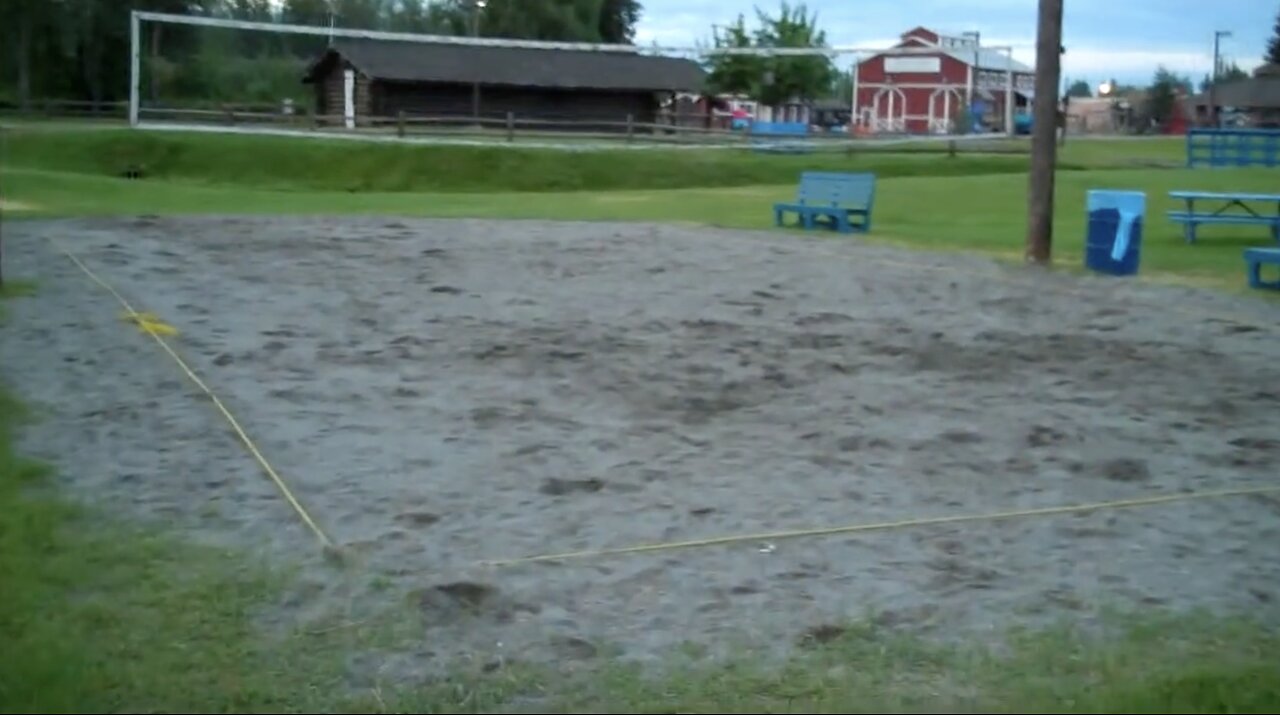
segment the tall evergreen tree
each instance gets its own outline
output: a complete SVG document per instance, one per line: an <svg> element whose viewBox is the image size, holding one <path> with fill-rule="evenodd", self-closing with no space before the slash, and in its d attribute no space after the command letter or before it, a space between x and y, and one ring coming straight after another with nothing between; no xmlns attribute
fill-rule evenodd
<svg viewBox="0 0 1280 715"><path fill-rule="evenodd" d="M1266 58L1267 63L1271 64L1280 65L1280 11L1278 11L1273 30L1273 35L1269 40Z"/></svg>

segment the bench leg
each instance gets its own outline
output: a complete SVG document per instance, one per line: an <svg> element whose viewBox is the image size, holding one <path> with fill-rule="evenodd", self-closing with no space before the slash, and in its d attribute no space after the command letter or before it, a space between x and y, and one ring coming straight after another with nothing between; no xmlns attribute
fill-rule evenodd
<svg viewBox="0 0 1280 715"><path fill-rule="evenodd" d="M1261 273L1261 262L1250 262L1248 267L1249 269L1248 275L1249 281L1250 288L1262 288Z"/></svg>
<svg viewBox="0 0 1280 715"><path fill-rule="evenodd" d="M1189 219L1184 225L1184 230L1185 238L1187 243L1194 243L1196 239L1196 223Z"/></svg>

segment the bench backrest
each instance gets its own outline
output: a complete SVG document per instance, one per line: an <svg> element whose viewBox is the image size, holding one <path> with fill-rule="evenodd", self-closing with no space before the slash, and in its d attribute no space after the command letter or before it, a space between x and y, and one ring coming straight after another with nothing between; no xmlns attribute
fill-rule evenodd
<svg viewBox="0 0 1280 715"><path fill-rule="evenodd" d="M800 136L809 134L809 124L801 122L761 122L757 121L752 123L750 130L751 134L756 135L771 135Z"/></svg>
<svg viewBox="0 0 1280 715"><path fill-rule="evenodd" d="M871 173L803 172L796 196L799 203L812 206L831 206L869 208L874 199L875 175Z"/></svg>

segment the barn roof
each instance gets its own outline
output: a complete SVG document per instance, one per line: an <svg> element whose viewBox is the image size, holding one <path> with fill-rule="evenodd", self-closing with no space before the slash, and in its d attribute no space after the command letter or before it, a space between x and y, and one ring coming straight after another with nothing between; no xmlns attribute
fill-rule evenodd
<svg viewBox="0 0 1280 715"><path fill-rule="evenodd" d="M697 63L686 59L643 55L636 52L545 49L350 39L339 39L308 68L304 81L313 81L339 55L370 79L412 82L439 82L548 88L653 91L701 90L705 73Z"/></svg>
<svg viewBox="0 0 1280 715"><path fill-rule="evenodd" d="M1005 52L986 48L978 48L975 55L975 49L970 42L961 43L958 38L940 33L922 26L918 26L900 35L902 42L894 48L878 53L883 56L893 56L895 49L909 46L909 40L916 40L915 47L923 45L936 47L939 53L944 54L966 65L971 65L980 70L1005 70L1009 68L1010 58ZM1029 74L1034 73L1034 68L1016 60L1012 60L1013 72ZM938 38L938 42L929 42L925 34ZM917 50L909 54L918 54Z"/></svg>
<svg viewBox="0 0 1280 715"><path fill-rule="evenodd" d="M974 51L970 49L948 48L940 48L943 53L965 64L973 65L978 69L1007 71L1010 61L1009 56L1004 52L983 48L978 50L978 57L975 65ZM1027 65L1014 59L1011 64L1014 72L1027 74L1034 73L1034 69Z"/></svg>

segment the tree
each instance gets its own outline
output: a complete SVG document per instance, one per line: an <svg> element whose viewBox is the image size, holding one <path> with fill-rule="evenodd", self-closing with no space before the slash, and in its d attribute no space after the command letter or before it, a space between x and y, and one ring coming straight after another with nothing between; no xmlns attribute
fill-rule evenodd
<svg viewBox="0 0 1280 715"><path fill-rule="evenodd" d="M1272 64L1280 65L1280 12L1278 12L1273 29L1273 34L1268 43L1266 58L1266 62Z"/></svg>
<svg viewBox="0 0 1280 715"><path fill-rule="evenodd" d="M712 55L708 62L708 85L715 93L750 95L754 95L764 74L764 63L761 57L750 55ZM712 43L716 49L748 48L755 47L751 36L747 31L743 16L739 15L735 22L727 26L723 34L716 30Z"/></svg>
<svg viewBox="0 0 1280 715"><path fill-rule="evenodd" d="M38 49L36 38L47 33L48 5L44 0L11 0L0 5L0 41L12 54L5 58L5 68L17 68L13 76L0 76L0 80L7 84L11 82L15 85L18 103L24 109L28 108L32 96L34 57Z"/></svg>
<svg viewBox="0 0 1280 715"><path fill-rule="evenodd" d="M1241 79L1246 79L1250 76L1233 61L1229 64L1220 69L1218 83L1223 84ZM1199 87L1201 92L1207 91L1213 83L1212 77L1207 74L1202 78Z"/></svg>
<svg viewBox="0 0 1280 715"><path fill-rule="evenodd" d="M1083 80L1077 80L1070 83L1066 92L1066 96L1073 98L1089 98L1093 96L1092 90L1087 81Z"/></svg>
<svg viewBox="0 0 1280 715"><path fill-rule="evenodd" d="M718 92L748 94L766 105L775 106L793 100L807 100L830 96L836 91L836 83L839 76L829 57L823 55L783 56L716 55L707 61L710 86ZM758 26L753 32L748 31L741 16L721 34L717 31L714 42L716 48L827 48L825 33L817 28L817 15L810 15L804 3L793 8L784 0L776 17L756 9Z"/></svg>
<svg viewBox="0 0 1280 715"><path fill-rule="evenodd" d="M829 57L820 55L766 57L764 85L760 88L759 99L767 105L776 105L793 99L808 100L829 95L833 89L837 74ZM783 0L778 17L772 17L757 9L758 18L761 26L756 32L756 44L760 47L789 48L827 48L825 32L818 29L816 13L811 18L804 3L793 9Z"/></svg>
<svg viewBox="0 0 1280 715"><path fill-rule="evenodd" d="M614 44L630 44L634 42L636 26L641 16L642 10L639 0L603 0L599 13L598 33L602 42Z"/></svg>
<svg viewBox="0 0 1280 715"><path fill-rule="evenodd" d="M1190 78L1175 74L1163 66L1159 66L1155 74L1152 83L1147 92L1147 96L1144 108L1144 113L1149 123L1153 123L1158 126L1163 126L1172 118L1179 91L1184 92L1189 92L1191 85Z"/></svg>
<svg viewBox="0 0 1280 715"><path fill-rule="evenodd" d="M303 25L317 25L322 26L329 25L330 9L328 0L285 0L282 9L282 19L285 23Z"/></svg>

